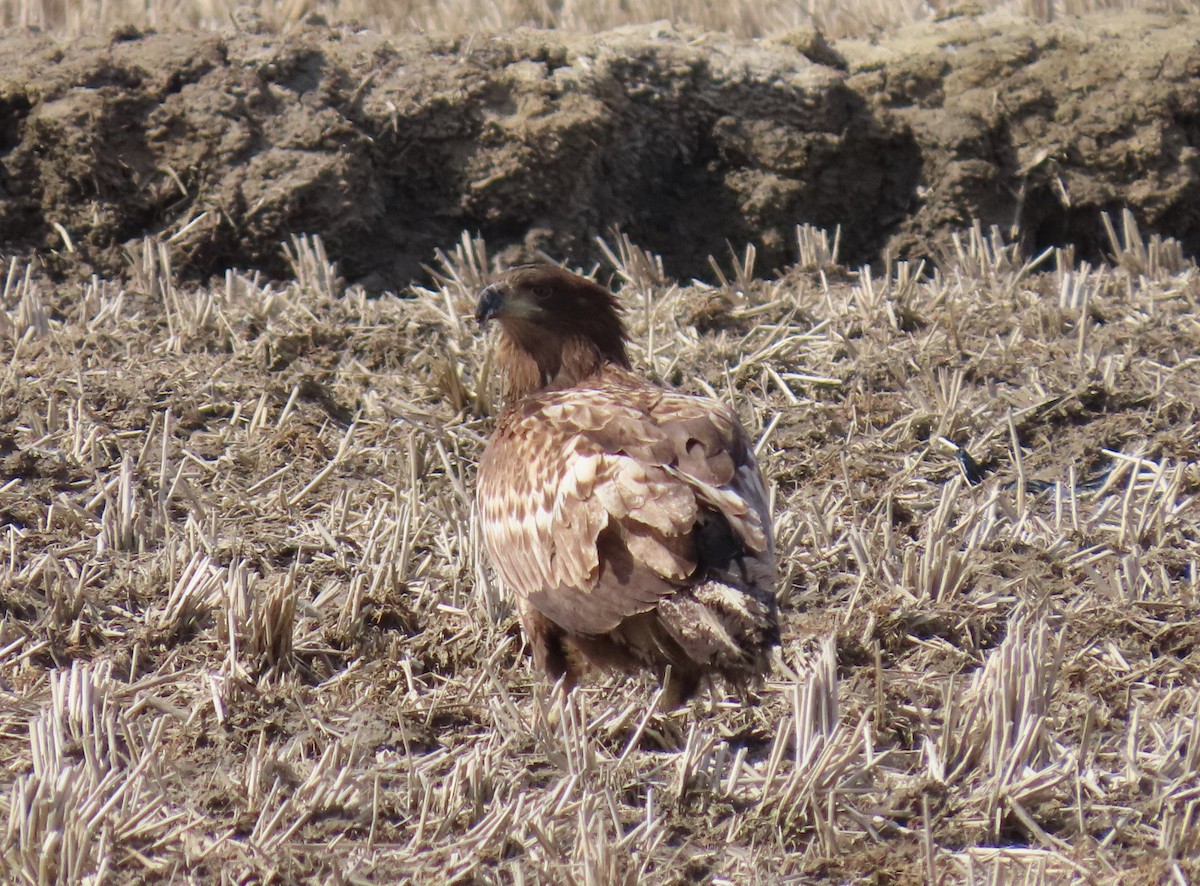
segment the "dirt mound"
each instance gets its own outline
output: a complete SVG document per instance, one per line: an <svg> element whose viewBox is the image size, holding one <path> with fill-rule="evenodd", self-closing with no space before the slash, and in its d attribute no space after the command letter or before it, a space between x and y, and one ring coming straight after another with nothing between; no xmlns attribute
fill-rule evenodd
<svg viewBox="0 0 1200 886"><path fill-rule="evenodd" d="M1065 21L1052 26L1019 24L993 16L955 20L911 30L880 46L847 43L839 46L852 63L851 87L870 101L886 132L910 126L920 148L922 183L911 213L890 245L899 252L916 252L975 218L1010 230L1018 227L1031 250L1072 244L1091 257L1108 246L1098 215L1131 207L1146 228L1180 239L1189 255L1200 253L1200 153L1200 22L1195 18L1128 12Z"/></svg>
<svg viewBox="0 0 1200 886"><path fill-rule="evenodd" d="M178 269L202 276L235 264L283 271L279 244L294 232L320 233L348 276L374 287L401 285L465 228L518 255L542 249L582 261L596 256L593 237L615 225L663 257L674 275L702 273L709 253L724 254L726 242L757 241L767 266L792 260L792 225L843 226L843 256L857 262L891 251L915 256L970 219L1022 228L1034 245L1071 240L1092 246L1100 210L1132 205L1151 229L1179 237L1193 253L1200 244L1196 156L1200 22L1137 14L1044 27L996 19L956 19L877 46L839 45L849 64L809 33L757 44L651 25L586 36L530 31L449 39L384 37L314 24L287 35L122 32L105 41L10 35L0 41L0 240L7 250L48 252L52 270L114 272L125 267L124 247L150 233L170 241Z"/></svg>

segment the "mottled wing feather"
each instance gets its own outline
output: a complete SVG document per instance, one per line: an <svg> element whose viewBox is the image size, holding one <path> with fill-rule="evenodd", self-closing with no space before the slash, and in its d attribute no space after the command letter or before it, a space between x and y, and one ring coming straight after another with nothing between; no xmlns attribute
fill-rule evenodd
<svg viewBox="0 0 1200 886"><path fill-rule="evenodd" d="M773 543L769 506L763 480L745 435L731 410L720 403L665 391L652 414L671 438L678 456L677 464L669 469L706 506L721 513L751 553L773 556Z"/></svg>
<svg viewBox="0 0 1200 886"><path fill-rule="evenodd" d="M481 462L478 490L483 538L502 581L517 598L518 607L531 606L566 631L593 636L611 631L626 618L652 609L692 577L701 558L695 528L704 511L720 512L751 555L762 555L773 570L769 516L760 474L734 415L720 404L651 387L620 371L612 381L536 397L503 418Z"/></svg>

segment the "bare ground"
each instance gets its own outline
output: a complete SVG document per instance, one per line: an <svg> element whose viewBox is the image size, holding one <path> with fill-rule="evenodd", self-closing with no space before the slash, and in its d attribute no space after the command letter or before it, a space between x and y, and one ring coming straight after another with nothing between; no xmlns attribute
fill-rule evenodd
<svg viewBox="0 0 1200 886"><path fill-rule="evenodd" d="M563 708L531 672L512 613L483 567L470 516L473 467L494 410L488 347L469 321L471 297L489 260L469 241L445 262L441 285L372 299L343 283L311 240L291 246L292 279L282 284L231 272L220 286L179 284L159 243L145 242L127 268L129 283L55 284L16 262L0 303L0 677L0 822L5 822L0 860L10 880L131 882L761 882L1185 882L1200 875L1196 786L1200 773L1200 530L1197 526L1200 274L1173 243L1145 240L1128 219L1110 246L1116 265L1078 267L1062 252L1032 267L995 236L968 232L932 277L899 263L880 275L835 264L828 239L810 230L796 236L802 262L774 282L753 279L753 261L722 262L712 285L675 286L628 240L611 247L641 367L661 380L732 399L756 441L773 489L783 570L784 645L778 674L749 705L715 692L674 715L652 714L650 684L600 676Z"/></svg>

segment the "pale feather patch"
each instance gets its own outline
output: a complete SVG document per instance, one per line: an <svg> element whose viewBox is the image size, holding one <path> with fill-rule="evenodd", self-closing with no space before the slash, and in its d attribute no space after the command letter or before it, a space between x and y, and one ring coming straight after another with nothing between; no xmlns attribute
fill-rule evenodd
<svg viewBox="0 0 1200 886"><path fill-rule="evenodd" d="M661 622L691 660L699 664L710 664L719 658L735 660L743 656L741 648L717 615L691 596L682 593L663 599L659 605L659 613Z"/></svg>
<svg viewBox="0 0 1200 886"><path fill-rule="evenodd" d="M573 455L568 464L568 471L560 488L558 497L560 501L569 498L580 500L589 496L593 490L601 460L601 456L593 454L591 455Z"/></svg>
<svg viewBox="0 0 1200 886"><path fill-rule="evenodd" d="M764 526L760 513L754 508L735 490L718 488L706 483L675 468L670 468L671 473L679 478L694 490L699 499L725 516L731 527L751 550L762 552L770 550L772 543Z"/></svg>
<svg viewBox="0 0 1200 886"><path fill-rule="evenodd" d="M721 613L723 617L738 622L742 633L753 627L764 627L769 614L768 608L760 601L742 590L721 582L709 581L702 584L693 589L693 595L697 601L713 611Z"/></svg>
<svg viewBox="0 0 1200 886"><path fill-rule="evenodd" d="M645 525L633 524L624 527L621 536L631 556L659 576L675 582L683 582L695 568L695 555L690 537L678 535L671 536L662 534Z"/></svg>

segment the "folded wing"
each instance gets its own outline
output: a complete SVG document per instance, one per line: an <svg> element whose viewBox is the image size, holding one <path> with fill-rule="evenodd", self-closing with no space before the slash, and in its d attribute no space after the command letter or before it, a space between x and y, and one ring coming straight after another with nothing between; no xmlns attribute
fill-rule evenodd
<svg viewBox="0 0 1200 886"><path fill-rule="evenodd" d="M736 572L740 583L771 584L775 568L768 506L761 476L744 435L731 411L718 403L651 387L620 375L615 382L534 397L500 427L481 464L478 490L483 537L502 580L518 599L567 632L595 637L612 631L628 618L650 611L680 589Z"/></svg>

